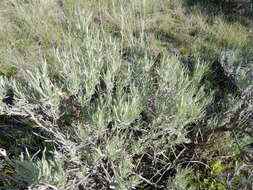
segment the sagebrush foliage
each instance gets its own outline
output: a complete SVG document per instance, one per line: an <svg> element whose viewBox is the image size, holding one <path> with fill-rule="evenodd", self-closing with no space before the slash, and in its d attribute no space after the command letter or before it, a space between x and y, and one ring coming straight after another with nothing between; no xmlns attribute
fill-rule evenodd
<svg viewBox="0 0 253 190"><path fill-rule="evenodd" d="M13 38L18 34L21 41L31 43L22 50L29 52L33 46L40 46L42 53L34 54L35 62L25 56L20 58L35 64L28 69L26 64L20 67L17 75L0 75L0 114L6 124L11 124L17 132L23 130L19 128L28 128L33 140L15 140L15 144L20 147L9 155L5 155L2 149L1 165L0 184L4 188L53 189L120 189L224 189L249 188L252 183L250 153L246 148L252 140L252 131L249 126L252 122L251 82L246 68L236 65L243 55L234 47L246 45L250 34L239 41L234 34L238 31L246 31L242 24L226 25L221 18L213 18L217 25L201 23L209 27L200 29L219 41L216 45L211 41L209 45L222 48L222 44L231 49L230 53L220 50L199 52L199 47L188 53L175 36L177 32L185 38L182 31L190 31L188 27L201 18L192 16L191 20L187 20L182 30L175 24L185 16L183 5L173 0L157 3L153 0L135 1L128 3L122 1L94 2L84 1L36 1L31 2L21 1L6 2L5 6L13 5L9 15L11 31L18 26L22 34L17 31L11 33ZM173 26L171 31L153 29L149 25L151 16L165 5L169 15L177 14L166 23ZM165 42L166 49L162 48L157 50L152 44L161 42L164 37L169 40ZM172 44L178 44L180 54L169 50ZM153 33L160 36L151 43L152 37ZM224 28L230 28L223 35L219 35ZM163 27L165 20L158 22L159 27ZM209 59L205 54L219 57ZM18 55L25 54L18 49ZM204 43L207 39L198 38ZM41 20L46 13L46 19Z"/></svg>

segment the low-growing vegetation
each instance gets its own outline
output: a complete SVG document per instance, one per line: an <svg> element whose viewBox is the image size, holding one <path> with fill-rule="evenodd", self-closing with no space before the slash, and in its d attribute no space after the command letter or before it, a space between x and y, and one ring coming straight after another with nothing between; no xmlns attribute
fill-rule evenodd
<svg viewBox="0 0 253 190"><path fill-rule="evenodd" d="M253 21L253 1L179 0L96 0L0 0L0 166L0 189L63 190L149 190L153 189L166 190L251 190L253 186L253 131L252 127L253 117L252 77L253 73Z"/></svg>

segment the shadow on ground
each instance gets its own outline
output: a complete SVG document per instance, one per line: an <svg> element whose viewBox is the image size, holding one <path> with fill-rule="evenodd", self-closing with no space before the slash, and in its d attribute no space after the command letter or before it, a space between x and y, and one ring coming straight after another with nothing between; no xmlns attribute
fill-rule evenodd
<svg viewBox="0 0 253 190"><path fill-rule="evenodd" d="M249 26L253 26L253 21L252 23L253 15L253 1L251 0L183 0L183 5L188 8L191 9L200 9L200 11L209 16L220 15L220 14L224 15L224 18L229 22L239 22L244 25Z"/></svg>

